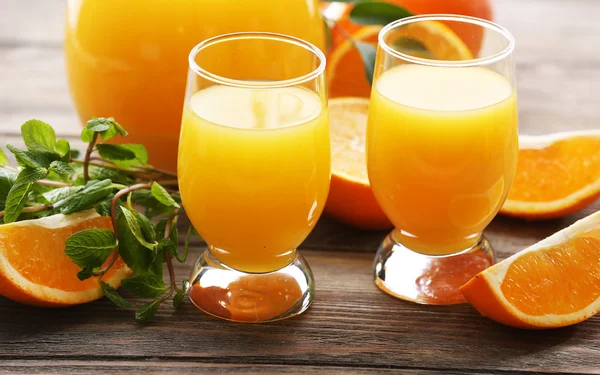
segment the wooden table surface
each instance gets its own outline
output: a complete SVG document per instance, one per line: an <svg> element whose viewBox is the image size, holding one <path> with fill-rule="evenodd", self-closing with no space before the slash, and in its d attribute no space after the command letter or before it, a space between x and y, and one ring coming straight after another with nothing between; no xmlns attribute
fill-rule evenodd
<svg viewBox="0 0 600 375"><path fill-rule="evenodd" d="M71 309L53 310L33 308L0 298L0 373L138 373L221 371L233 373L316 373L336 374L397 373L402 370L409 374L494 374L522 373L549 374L600 374L600 315L576 326L556 330L535 332L507 328L483 318L469 305L442 307L421 306L397 300L379 291L372 282L371 266L374 251L385 233L362 233L324 218L302 247L316 277L316 298L312 307L300 317L280 322L259 325L235 324L215 319L201 313L188 303L176 314L168 305L161 308L154 324L140 325L134 321L132 312L116 308L107 299ZM516 59L518 76L521 133L537 134L563 130L600 128L600 110L595 93L600 89L600 21L600 0L495 0L496 20L511 30L517 39ZM31 118L43 119L58 128L61 136L75 139L79 133L78 122L69 96L64 72L62 42L65 0L0 0L0 144L17 143L20 124ZM594 206L564 219L538 223L533 223L497 217L485 232L502 259L538 241L600 208L598 201ZM203 249L203 244L196 243L188 263L176 271L186 275L193 260Z"/></svg>

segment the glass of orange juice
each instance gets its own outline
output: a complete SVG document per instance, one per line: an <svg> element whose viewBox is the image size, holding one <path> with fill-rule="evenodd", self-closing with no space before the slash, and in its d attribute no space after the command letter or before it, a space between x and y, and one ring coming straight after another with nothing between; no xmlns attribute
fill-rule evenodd
<svg viewBox="0 0 600 375"><path fill-rule="evenodd" d="M430 15L405 18L387 25L380 34L368 119L367 136L367 159L369 179L378 202L395 227L379 247L375 261L375 281L380 288L398 298L424 304L451 304L465 302L458 288L479 272L493 264L495 260L492 248L482 233L504 203L515 174L518 149L518 121L514 66L512 60L514 39L505 28L484 20L462 16ZM447 26L452 23L467 23L482 29L485 37L481 55L459 59L430 59L414 46L430 46L434 43L455 45L438 45L435 49L443 51L465 47L462 40L468 40L469 35L454 35L436 40L435 32L452 33ZM412 46L411 52L405 46Z"/></svg>
<svg viewBox="0 0 600 375"><path fill-rule="evenodd" d="M330 175L330 145L326 87L324 79L325 57L319 48L303 40L280 34L253 32L228 34L206 40L195 47L189 57L189 70L179 146L178 171L180 191L187 215L208 246L197 262L191 274L190 300L200 309L215 316L229 320L259 322L277 320L297 315L306 310L314 297L314 283L310 267L296 249L310 233L322 213L329 189Z"/></svg>
<svg viewBox="0 0 600 375"><path fill-rule="evenodd" d="M149 151L151 165L173 172L176 172L177 150L187 70L186 56L199 41L225 33L249 31L259 31L283 33L304 39L324 49L325 45L324 30L318 0L286 0L284 6L280 0L68 0L65 46L66 63L70 89L75 105L83 124L92 117L114 117L130 132L127 138L115 137L112 141L144 144Z"/></svg>

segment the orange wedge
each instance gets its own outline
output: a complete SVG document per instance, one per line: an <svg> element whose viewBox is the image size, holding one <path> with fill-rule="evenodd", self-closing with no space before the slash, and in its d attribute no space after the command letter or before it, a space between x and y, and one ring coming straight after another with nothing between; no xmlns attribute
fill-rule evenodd
<svg viewBox="0 0 600 375"><path fill-rule="evenodd" d="M0 225L0 295L15 301L31 305L51 307L71 306L88 302L101 298L103 294L96 277L83 281L77 279L77 274L80 269L64 252L66 239L72 234L85 229L98 228L112 228L110 217L100 217L94 210L68 215L56 215L34 220L29 220ZM119 286L122 280L130 275L130 271L119 258L114 266L104 275L103 280L115 288Z"/></svg>
<svg viewBox="0 0 600 375"><path fill-rule="evenodd" d="M380 230L391 229L393 226L379 206L368 181L365 151L366 128L369 100L362 98L338 98L329 100L332 154L332 175L330 189L325 211L328 215L346 224L365 230Z"/></svg>
<svg viewBox="0 0 600 375"><path fill-rule="evenodd" d="M583 321L600 311L600 211L579 221L567 228L491 267L480 273L460 288L466 299L483 315L503 324L520 328L539 329L563 327Z"/></svg>
<svg viewBox="0 0 600 375"><path fill-rule="evenodd" d="M548 219L564 216L575 212L592 203L600 197L600 130L558 133L542 136L521 136L517 171L514 182L507 199L501 210L501 214L529 219Z"/></svg>
<svg viewBox="0 0 600 375"><path fill-rule="evenodd" d="M330 98L341 97L369 97L371 88L366 76L362 60L358 51L351 40L346 40L334 48L328 58L327 74L329 94ZM428 21L409 24L396 33L396 36L410 39L420 42L430 54L422 56L422 53L410 52L410 54L419 57L431 57L442 60L463 60L472 59L473 55L465 43L448 27L442 23L434 21ZM383 28L380 26L366 26L359 29L350 36L352 40L370 43L376 47L379 31Z"/></svg>

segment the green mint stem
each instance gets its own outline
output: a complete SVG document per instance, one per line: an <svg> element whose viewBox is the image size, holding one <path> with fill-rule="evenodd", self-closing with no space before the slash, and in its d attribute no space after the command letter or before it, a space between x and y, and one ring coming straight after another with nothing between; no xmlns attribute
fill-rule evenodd
<svg viewBox="0 0 600 375"><path fill-rule="evenodd" d="M174 269L172 261L172 255L167 252L166 251L164 255L168 270L170 279L171 287L167 297L164 300L168 299L177 288ZM171 232L171 227L175 218L179 213L179 208L175 208L169 216L165 228L164 240L168 240Z"/></svg>
<svg viewBox="0 0 600 375"><path fill-rule="evenodd" d="M86 182L89 181L89 164L91 155L94 149L94 147L97 141L98 135L99 133L94 132L91 141L90 141L86 150L83 166L84 170L84 179Z"/></svg>
<svg viewBox="0 0 600 375"><path fill-rule="evenodd" d="M37 205L32 207L26 207L22 209L21 213L32 213L44 211L52 208L54 207L50 204L45 204L41 205ZM0 211L0 218L5 216L5 211Z"/></svg>
<svg viewBox="0 0 600 375"><path fill-rule="evenodd" d="M39 180L35 182L38 183L36 184L52 187L69 187L74 185L70 183L61 182L59 181L45 180Z"/></svg>
<svg viewBox="0 0 600 375"><path fill-rule="evenodd" d="M111 218L113 229L113 234L118 241L119 235L117 220L117 205L120 198L136 190L147 189L151 189L152 183L142 183L133 185L120 190L116 193L112 200L111 205ZM119 253L119 246L117 245L114 250L109 260L104 267L93 275L102 277L114 264L118 257Z"/></svg>

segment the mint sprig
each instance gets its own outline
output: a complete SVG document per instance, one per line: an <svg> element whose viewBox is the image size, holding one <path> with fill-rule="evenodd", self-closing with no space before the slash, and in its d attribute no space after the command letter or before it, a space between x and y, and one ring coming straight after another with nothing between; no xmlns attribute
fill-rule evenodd
<svg viewBox="0 0 600 375"><path fill-rule="evenodd" d="M181 304L189 286L187 280L177 282L172 259L182 262L186 261L190 234L196 232L190 226L182 254L178 252L178 217L183 208L177 187L176 176L148 165L148 152L142 144L109 144L101 143L114 137L127 135L125 129L112 118L94 118L87 123L81 134L81 139L88 144L82 158L78 159L80 153L72 148L67 140L57 139L54 129L43 121L31 120L22 125L21 130L26 150L7 144L7 148L13 155L19 166L11 167L5 154L0 149L0 225L57 214L68 214L94 209L99 215L111 217L112 229L86 229L73 234L66 241L65 254L82 269L76 275L82 280L95 277L106 297L121 308L132 308L133 304L125 299L105 280L105 276L120 257L134 274L121 284L131 294L152 300L138 307L135 318L145 323L153 318L162 302L172 298L175 309ZM169 283L163 282L163 268L165 264L168 271Z"/></svg>

